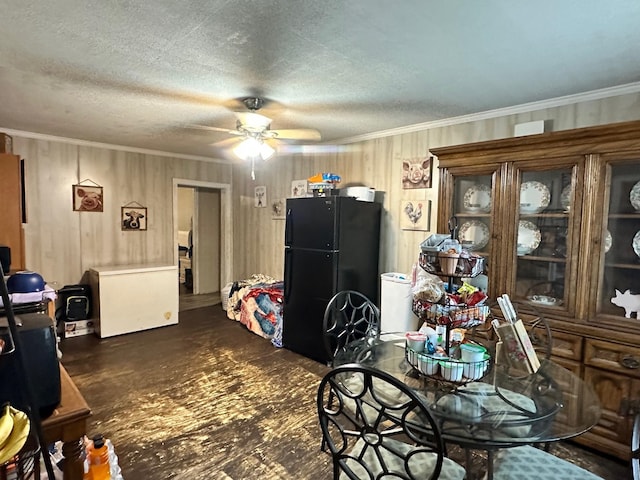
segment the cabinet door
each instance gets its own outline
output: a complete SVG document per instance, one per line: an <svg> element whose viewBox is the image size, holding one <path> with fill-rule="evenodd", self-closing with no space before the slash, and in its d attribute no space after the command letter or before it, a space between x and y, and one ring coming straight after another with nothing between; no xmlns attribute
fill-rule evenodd
<svg viewBox="0 0 640 480"><path fill-rule="evenodd" d="M596 308L596 323L613 323L619 327L624 326L635 330L640 316L640 155L635 159L610 159L604 158L606 183L605 192L604 219L602 223L602 229L596 232L595 249L601 258L600 262Z"/></svg>
<svg viewBox="0 0 640 480"><path fill-rule="evenodd" d="M8 154L0 154L0 245L9 246L11 250L11 271L24 270L24 244L22 226L22 189L20 165L20 157Z"/></svg>
<svg viewBox="0 0 640 480"><path fill-rule="evenodd" d="M588 432L591 440L591 447L595 446L600 450L623 458L628 457L629 451L631 417L627 416L622 407L629 398L636 398L640 393L640 382L623 375L590 367L585 367L585 381L592 385L601 402L602 412L601 418L597 425Z"/></svg>
<svg viewBox="0 0 640 480"><path fill-rule="evenodd" d="M512 238L511 252L515 251L515 267L511 281L510 289L525 308L547 311L574 313L575 291L570 287L576 284L578 257L577 250L580 222L580 203L582 193L580 177L584 167L584 157L564 159L545 159L543 167L540 162L518 162L513 179L516 187L509 190L518 200L511 202L515 213L515 231Z"/></svg>
<svg viewBox="0 0 640 480"><path fill-rule="evenodd" d="M498 188L501 171L499 166L495 165L479 167L460 167L444 169L441 184L442 190L440 207L442 211L439 217L438 233L448 233L453 226L453 233L459 240L463 248L473 253L484 257L487 271L491 270L491 276L481 275L471 281L493 296L498 294L496 286L499 282L500 277L491 253L498 251L497 245L500 236L496 234L500 226L495 224L494 219L499 209L499 193Z"/></svg>

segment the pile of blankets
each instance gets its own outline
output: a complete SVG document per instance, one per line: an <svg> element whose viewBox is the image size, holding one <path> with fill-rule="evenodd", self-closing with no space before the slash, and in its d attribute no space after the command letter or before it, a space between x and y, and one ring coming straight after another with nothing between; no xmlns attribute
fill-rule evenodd
<svg viewBox="0 0 640 480"><path fill-rule="evenodd" d="M228 318L238 321L244 325L250 330L258 335L271 340L272 344L277 347L282 347L282 318L284 286L283 282L261 274L254 274L250 278L234 282L229 292L229 299L227 303L227 314Z"/></svg>

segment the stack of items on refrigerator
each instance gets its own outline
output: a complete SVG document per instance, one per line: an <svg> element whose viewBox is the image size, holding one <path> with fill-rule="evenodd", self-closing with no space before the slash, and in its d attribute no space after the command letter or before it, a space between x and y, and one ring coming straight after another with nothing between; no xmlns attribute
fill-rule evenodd
<svg viewBox="0 0 640 480"><path fill-rule="evenodd" d="M312 192L314 197L324 197L331 194L331 191L340 183L341 179L339 175L332 173L319 173L307 179L309 184L308 187Z"/></svg>

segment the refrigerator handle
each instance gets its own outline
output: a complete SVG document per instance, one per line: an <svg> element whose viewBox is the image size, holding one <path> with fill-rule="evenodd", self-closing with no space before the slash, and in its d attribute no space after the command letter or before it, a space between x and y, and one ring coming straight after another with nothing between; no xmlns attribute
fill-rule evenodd
<svg viewBox="0 0 640 480"><path fill-rule="evenodd" d="M286 213L285 235L285 245L290 246L292 242L291 243L292 231L291 222L293 221L293 217L291 213L291 209L289 208Z"/></svg>
<svg viewBox="0 0 640 480"><path fill-rule="evenodd" d="M284 284L284 301L286 305L289 300L291 287L292 283L291 279L292 273L292 267L291 263L293 260L292 252L290 248L285 248L285 261Z"/></svg>

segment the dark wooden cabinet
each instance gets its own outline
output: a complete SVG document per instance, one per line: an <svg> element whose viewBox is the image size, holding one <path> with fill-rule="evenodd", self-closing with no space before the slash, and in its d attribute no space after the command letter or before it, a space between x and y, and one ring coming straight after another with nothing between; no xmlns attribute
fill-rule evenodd
<svg viewBox="0 0 640 480"><path fill-rule="evenodd" d="M20 157L10 154L0 154L0 245L11 247L11 271L25 270L24 236L22 226L22 181Z"/></svg>
<svg viewBox="0 0 640 480"><path fill-rule="evenodd" d="M488 273L488 294L492 298L507 292L523 314L542 314L548 319L554 334L553 358L590 381L603 404L602 420L593 430L577 439L602 451L627 459L629 454L631 416L640 410L640 314L640 307L640 121L616 124L432 149L439 161L440 177L438 232L448 232L451 218L457 219L459 239L486 258Z"/></svg>

